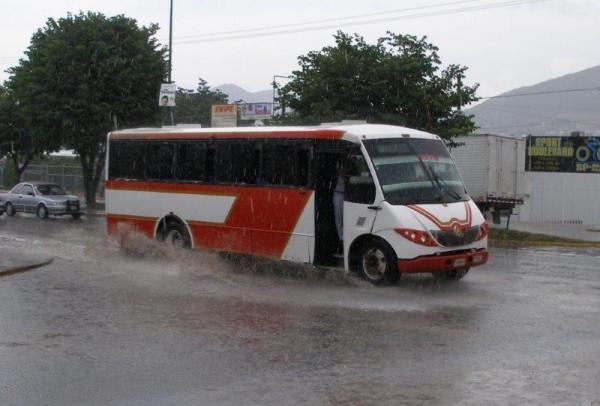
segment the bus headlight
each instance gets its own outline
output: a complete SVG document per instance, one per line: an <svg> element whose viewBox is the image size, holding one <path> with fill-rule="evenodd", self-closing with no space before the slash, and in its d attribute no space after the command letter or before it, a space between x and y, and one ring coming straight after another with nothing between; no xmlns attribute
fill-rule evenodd
<svg viewBox="0 0 600 406"><path fill-rule="evenodd" d="M438 245L433 239L428 232L419 230L410 229L396 228L395 231L403 237L412 242L421 245L425 246L434 247Z"/></svg>

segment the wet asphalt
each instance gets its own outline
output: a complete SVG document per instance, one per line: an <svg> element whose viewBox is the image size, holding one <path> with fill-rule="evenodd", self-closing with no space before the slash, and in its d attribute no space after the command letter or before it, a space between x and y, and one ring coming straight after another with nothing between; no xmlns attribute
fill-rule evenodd
<svg viewBox="0 0 600 406"><path fill-rule="evenodd" d="M32 216L0 217L0 264L31 262L52 258L48 265L0 278L0 405L263 405L330 404L339 405L456 405L507 404L600 405L600 254L597 250L539 249L516 250L492 249L489 264L471 271L460 283L439 283L429 275L408 275L395 287L377 288L341 272L228 257L209 252L169 251L159 244L141 239L126 253L104 234L103 218L90 216L78 222L63 217L42 221Z"/></svg>

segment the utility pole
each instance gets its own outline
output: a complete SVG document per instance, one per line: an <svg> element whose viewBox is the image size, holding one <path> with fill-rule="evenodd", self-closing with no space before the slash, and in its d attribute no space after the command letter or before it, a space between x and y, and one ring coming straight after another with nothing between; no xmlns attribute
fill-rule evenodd
<svg viewBox="0 0 600 406"><path fill-rule="evenodd" d="M170 18L169 39L169 48L168 69L168 82L171 83L172 77L172 39L173 17L173 0L170 0Z"/></svg>
<svg viewBox="0 0 600 406"><path fill-rule="evenodd" d="M172 84L172 42L173 20L173 0L170 0L170 16L169 39L169 48L168 71L168 82ZM172 107L168 107L171 120L171 125L174 126L174 120Z"/></svg>

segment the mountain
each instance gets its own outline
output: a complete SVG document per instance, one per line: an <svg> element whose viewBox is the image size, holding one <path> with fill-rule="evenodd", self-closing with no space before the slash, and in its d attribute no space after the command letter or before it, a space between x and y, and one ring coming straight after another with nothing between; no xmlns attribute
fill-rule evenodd
<svg viewBox="0 0 600 406"><path fill-rule="evenodd" d="M476 106L465 110L465 114L474 114L476 124L480 127L476 132L483 133L518 135L568 135L573 131L581 131L589 135L600 135L600 65L582 71L570 74L533 85L512 90L501 95L490 99Z"/></svg>
<svg viewBox="0 0 600 406"><path fill-rule="evenodd" d="M271 103L273 100L273 90L266 90L255 92L249 92L238 86L233 84L224 84L222 85L211 88L212 91L219 90L228 96L229 103L232 103L241 100L247 103Z"/></svg>
<svg viewBox="0 0 600 406"><path fill-rule="evenodd" d="M542 82L531 86L515 89L490 99L476 106L464 110L465 114L474 114L478 133L505 134L510 135L568 135L575 130L590 135L600 135L600 65L585 70ZM249 103L270 103L273 99L272 89L255 92L249 92L234 84L224 84L211 89L218 89L227 95L230 103L240 100Z"/></svg>

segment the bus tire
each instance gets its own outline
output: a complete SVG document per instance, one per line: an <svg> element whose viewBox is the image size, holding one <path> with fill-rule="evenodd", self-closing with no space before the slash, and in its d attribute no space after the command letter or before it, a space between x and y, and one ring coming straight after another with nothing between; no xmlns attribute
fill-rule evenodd
<svg viewBox="0 0 600 406"><path fill-rule="evenodd" d="M166 244L170 247L175 248L191 248L191 241L188 233L185 226L178 222L171 222L167 224L166 230L164 234L164 240Z"/></svg>
<svg viewBox="0 0 600 406"><path fill-rule="evenodd" d="M362 247L358 264L358 270L361 277L370 282L379 286L396 284L400 278L400 274L397 267L397 257L390 245L382 241L372 240L365 243Z"/></svg>

